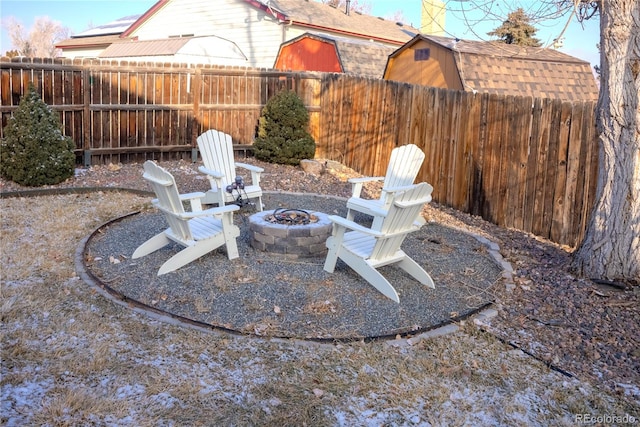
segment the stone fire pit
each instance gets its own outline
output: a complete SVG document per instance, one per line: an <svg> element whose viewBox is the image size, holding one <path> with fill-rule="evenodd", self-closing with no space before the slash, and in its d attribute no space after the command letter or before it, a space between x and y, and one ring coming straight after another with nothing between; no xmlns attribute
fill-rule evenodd
<svg viewBox="0 0 640 427"><path fill-rule="evenodd" d="M250 216L249 221L250 243L253 248L266 252L284 255L285 259L292 259L321 256L325 256L327 251L325 243L332 231L332 224L327 215L319 212L295 209L277 209L268 211L259 212Z"/></svg>

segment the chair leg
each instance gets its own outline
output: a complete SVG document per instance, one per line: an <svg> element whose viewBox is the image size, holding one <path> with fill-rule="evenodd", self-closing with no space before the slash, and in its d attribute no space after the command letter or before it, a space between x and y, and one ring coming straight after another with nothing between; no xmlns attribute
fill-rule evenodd
<svg viewBox="0 0 640 427"><path fill-rule="evenodd" d="M239 257L239 253L235 236L226 240L225 245L227 253L227 256L229 260L235 259Z"/></svg>
<svg viewBox="0 0 640 427"><path fill-rule="evenodd" d="M165 232L161 233L156 235L146 241L137 248L132 255L132 259L140 258L153 252L165 246L172 241L166 236Z"/></svg>
<svg viewBox="0 0 640 427"><path fill-rule="evenodd" d="M161 266L157 274L159 276L174 271L195 260L212 251L221 246L219 243L212 240L211 242L204 243L204 241L199 241L196 245L187 247L173 256Z"/></svg>
<svg viewBox="0 0 640 427"><path fill-rule="evenodd" d="M384 295L399 304L399 297L396 291L384 276L362 258L355 256L350 256L344 252L340 258L350 267L380 292Z"/></svg>
<svg viewBox="0 0 640 427"><path fill-rule="evenodd" d="M337 261L338 255L338 251L341 245L337 242L335 237L332 236L327 239L326 244L327 249L328 247L328 252L325 261L323 269L330 273L334 272Z"/></svg>
<svg viewBox="0 0 640 427"><path fill-rule="evenodd" d="M435 286L433 281L429 274L418 264L414 260L407 256L400 261L397 265L421 283L426 286L433 289Z"/></svg>

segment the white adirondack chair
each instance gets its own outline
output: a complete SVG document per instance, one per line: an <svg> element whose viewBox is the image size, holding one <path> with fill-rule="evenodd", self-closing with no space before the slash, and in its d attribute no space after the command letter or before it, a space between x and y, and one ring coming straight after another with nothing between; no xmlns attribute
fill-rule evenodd
<svg viewBox="0 0 640 427"><path fill-rule="evenodd" d="M373 228L379 230L384 217L390 206L390 198L395 192L405 190L413 184L426 155L415 144L409 144L393 148L385 177L372 177L352 178L348 180L352 185L352 195L347 202L347 220L353 220L355 210L373 217ZM379 199L364 199L360 197L364 182L383 181L383 187Z"/></svg>
<svg viewBox="0 0 640 427"><path fill-rule="evenodd" d="M256 204L257 210L262 211L262 191L260 187L260 175L264 169L248 164L235 162L231 135L212 129L200 135L197 139L197 144L203 160L203 166L199 166L199 171L206 174L211 184L211 190L207 191L202 203L209 204L217 204L221 207L227 203L237 202L239 196L244 200L257 199ZM227 186L234 184L237 176L237 168L245 169L251 173L251 183L244 183L244 189L233 190L231 193L227 192Z"/></svg>
<svg viewBox="0 0 640 427"><path fill-rule="evenodd" d="M387 297L399 303L399 297L395 289L376 268L394 263L421 283L431 288L435 288L434 282L427 272L401 249L401 245L408 233L418 230L424 223L421 213L424 204L430 201L433 187L426 183L420 183L402 191L393 193L388 195L390 205L379 230L364 227L354 222L338 216L329 216L334 226L332 236L327 239L326 245L329 250L324 265L324 270L333 273L338 257Z"/></svg>
<svg viewBox="0 0 640 427"><path fill-rule="evenodd" d="M239 256L236 239L239 235L239 228L233 224L233 212L240 207L233 205L225 206L202 210L200 200L206 195L202 192L192 193L180 195L173 176L167 171L152 161L146 161L143 166L144 170L143 178L149 182L158 198L152 200L153 205L165 214L169 228L151 238L138 247L132 255L133 260L149 254L165 246L173 241L186 247L172 257L161 266L158 272L158 276L171 272L224 245L229 259L233 259ZM191 202L192 211L188 212L184 210L183 202Z"/></svg>

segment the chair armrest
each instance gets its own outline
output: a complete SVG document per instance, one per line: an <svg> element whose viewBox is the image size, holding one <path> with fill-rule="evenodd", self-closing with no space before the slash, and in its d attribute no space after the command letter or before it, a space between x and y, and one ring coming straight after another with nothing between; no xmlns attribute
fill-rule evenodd
<svg viewBox="0 0 640 427"><path fill-rule="evenodd" d="M260 184L260 174L265 170L261 168L256 166L255 166L243 163L237 163L236 161L235 166L238 168L244 169L250 171L251 173L251 184L257 186L261 185Z"/></svg>
<svg viewBox="0 0 640 427"><path fill-rule="evenodd" d="M220 172L209 169L204 166L201 166L197 169L201 172L204 173L213 177L213 178L220 179L224 178L224 174Z"/></svg>
<svg viewBox="0 0 640 427"><path fill-rule="evenodd" d="M190 193L180 194L179 197L181 201L189 201L193 199L200 199L204 197L206 193L202 192L194 192Z"/></svg>
<svg viewBox="0 0 640 427"><path fill-rule="evenodd" d="M382 190L383 191L387 193L395 193L397 192L409 190L415 187L415 184L412 184L412 185L396 187L383 187Z"/></svg>
<svg viewBox="0 0 640 427"><path fill-rule="evenodd" d="M236 205L224 205L226 206L210 208L202 211L194 212L185 212L178 215L181 219L189 219L199 217L210 216L214 216L223 214L235 211L241 209Z"/></svg>
<svg viewBox="0 0 640 427"><path fill-rule="evenodd" d="M379 231L368 228L339 216L331 215L327 218L334 223L334 224L347 229L360 232L379 237L384 236L384 234Z"/></svg>
<svg viewBox="0 0 640 427"><path fill-rule="evenodd" d="M394 202L395 205L399 207L405 207L413 205L420 203L424 204L428 203L432 200L431 195L428 195L423 198L418 200L414 200L409 202L397 201Z"/></svg>
<svg viewBox="0 0 640 427"><path fill-rule="evenodd" d="M352 184L352 197L359 198L361 193L363 184L367 182L380 181L384 180L384 177L361 177L357 178L351 178L347 181Z"/></svg>
<svg viewBox="0 0 640 427"><path fill-rule="evenodd" d="M348 179L348 182L353 184L354 183L362 183L374 181L379 181L384 180L384 177L359 177L357 178L352 178Z"/></svg>
<svg viewBox="0 0 640 427"><path fill-rule="evenodd" d="M198 212L202 211L202 203L201 201L204 196L205 198L205 193L201 192L193 192L191 193L179 194L179 198L181 202L188 201L190 202L192 212Z"/></svg>
<svg viewBox="0 0 640 427"><path fill-rule="evenodd" d="M265 170L264 169L257 166L252 165L244 163L240 163L236 162L234 166L239 167L248 170L252 172L261 173Z"/></svg>

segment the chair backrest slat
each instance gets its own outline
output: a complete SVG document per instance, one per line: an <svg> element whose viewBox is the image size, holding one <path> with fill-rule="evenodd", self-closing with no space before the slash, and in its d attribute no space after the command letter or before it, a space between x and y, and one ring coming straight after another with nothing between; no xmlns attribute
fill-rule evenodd
<svg viewBox="0 0 640 427"><path fill-rule="evenodd" d="M376 260L382 260L394 255L399 249L407 234L416 229L415 222L421 214L424 204L430 200L430 196L434 188L427 183L419 183L409 190L402 192L396 193L392 201L389 211L382 224L381 231L385 236L378 238L371 255L370 258Z"/></svg>
<svg viewBox="0 0 640 427"><path fill-rule="evenodd" d="M204 166L209 169L222 173L225 177L222 181L226 184L232 183L235 179L236 170L235 165L233 145L231 136L227 134L214 129L211 129L197 137L197 142L203 161Z"/></svg>
<svg viewBox="0 0 640 427"><path fill-rule="evenodd" d="M143 178L148 181L156 195L156 204L159 209L164 212L166 219L173 233L185 240L192 240L191 232L187 221L180 219L177 215L185 212L174 178L168 171L158 165L154 162L149 160L143 164L144 172Z"/></svg>
<svg viewBox="0 0 640 427"><path fill-rule="evenodd" d="M388 187L401 187L408 186L413 184L425 158L425 154L420 148L413 144L408 144L396 148L392 151L385 177L384 185Z"/></svg>

